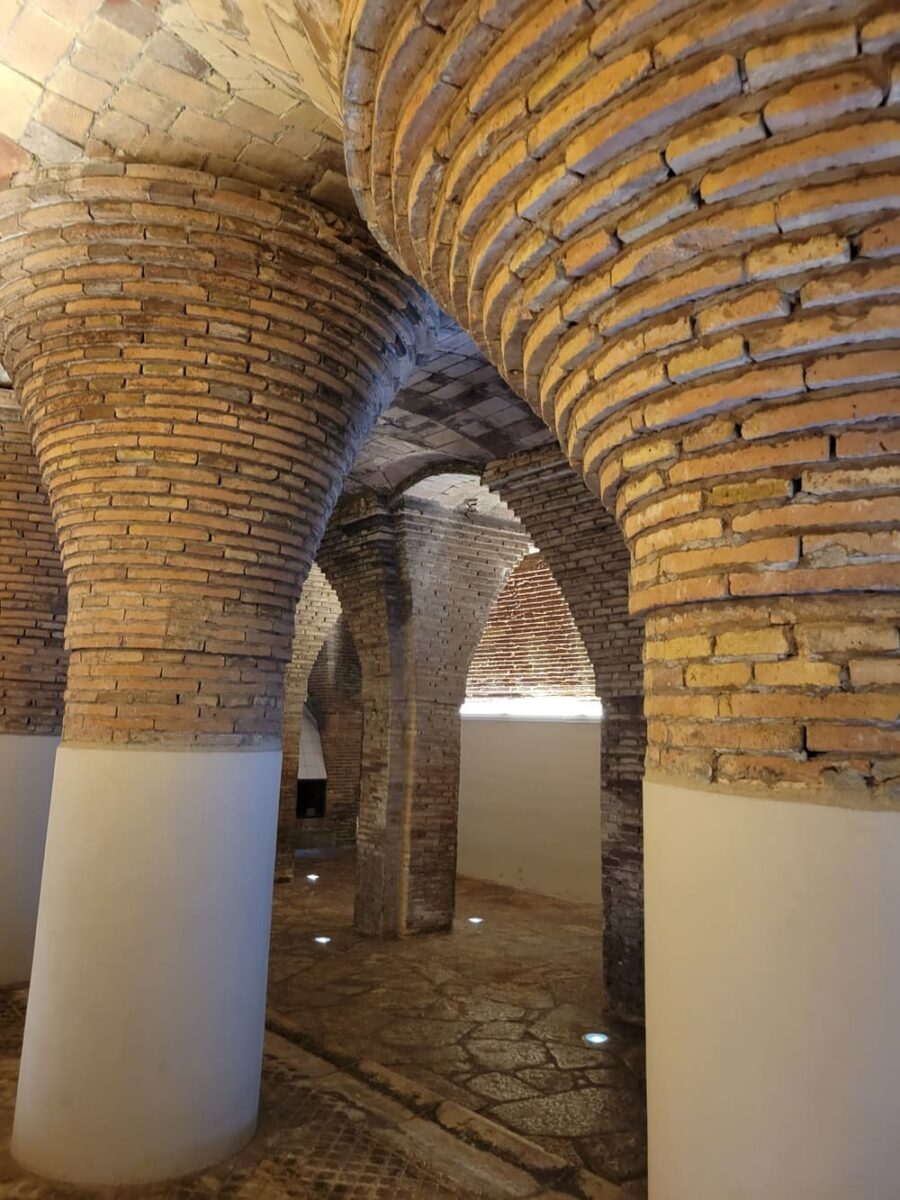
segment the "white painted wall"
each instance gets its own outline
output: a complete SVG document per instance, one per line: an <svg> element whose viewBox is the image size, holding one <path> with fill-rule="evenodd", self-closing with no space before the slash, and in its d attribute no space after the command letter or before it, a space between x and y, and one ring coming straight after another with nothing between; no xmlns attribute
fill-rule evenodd
<svg viewBox="0 0 900 1200"><path fill-rule="evenodd" d="M250 751L110 749L62 746L57 754L12 1144L15 1160L40 1175L86 1185L113 1185L165 1179L199 1169L238 1150L251 1137L256 1123L263 1038L269 934L281 750Z"/></svg>
<svg viewBox="0 0 900 1200"><path fill-rule="evenodd" d="M55 756L59 738L55 736L0 734L0 985L27 982L30 973Z"/></svg>
<svg viewBox="0 0 900 1200"><path fill-rule="evenodd" d="M594 722L462 718L458 873L564 899L601 903L600 764L601 724Z"/></svg>
<svg viewBox="0 0 900 1200"><path fill-rule="evenodd" d="M645 786L645 857L650 1200L897 1200L900 1184L900 815L723 794L648 782Z"/></svg>

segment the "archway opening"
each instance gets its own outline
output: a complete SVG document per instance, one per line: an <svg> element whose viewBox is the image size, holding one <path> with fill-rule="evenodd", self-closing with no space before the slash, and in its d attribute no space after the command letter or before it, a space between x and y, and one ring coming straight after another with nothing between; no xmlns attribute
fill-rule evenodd
<svg viewBox="0 0 900 1200"><path fill-rule="evenodd" d="M458 870L461 875L599 907L602 899L600 859L601 829L601 701L596 694L595 676L587 651L562 592L539 551L527 554L509 577L494 605L469 668L462 718Z"/></svg>

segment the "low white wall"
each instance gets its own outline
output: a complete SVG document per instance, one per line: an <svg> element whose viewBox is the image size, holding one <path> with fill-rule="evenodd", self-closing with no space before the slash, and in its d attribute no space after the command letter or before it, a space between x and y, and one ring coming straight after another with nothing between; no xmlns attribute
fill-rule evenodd
<svg viewBox="0 0 900 1200"><path fill-rule="evenodd" d="M472 718L462 718L458 870L460 874L565 899L601 903L600 762L601 728L599 722L582 722Z"/></svg>
<svg viewBox="0 0 900 1200"><path fill-rule="evenodd" d="M650 1200L897 1200L900 1172L898 1085L900 1078L900 813L861 811L723 794L647 781L644 792Z"/></svg>

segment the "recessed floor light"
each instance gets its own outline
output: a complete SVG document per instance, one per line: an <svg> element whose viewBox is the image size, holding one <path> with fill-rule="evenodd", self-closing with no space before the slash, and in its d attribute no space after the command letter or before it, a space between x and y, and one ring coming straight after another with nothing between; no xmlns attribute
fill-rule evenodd
<svg viewBox="0 0 900 1200"><path fill-rule="evenodd" d="M315 942L320 945L326 945L331 942L331 938L328 936L316 936L314 939Z"/></svg>
<svg viewBox="0 0 900 1200"><path fill-rule="evenodd" d="M306 878L309 882L316 883L320 878L318 874L307 874Z"/></svg>
<svg viewBox="0 0 900 1200"><path fill-rule="evenodd" d="M477 925L483 923L483 918L475 916L468 918L468 922L472 924Z"/></svg>
<svg viewBox="0 0 900 1200"><path fill-rule="evenodd" d="M591 1046L597 1046L605 1044L609 1039L607 1034L599 1032L589 1032L582 1035L582 1040L587 1044Z"/></svg>

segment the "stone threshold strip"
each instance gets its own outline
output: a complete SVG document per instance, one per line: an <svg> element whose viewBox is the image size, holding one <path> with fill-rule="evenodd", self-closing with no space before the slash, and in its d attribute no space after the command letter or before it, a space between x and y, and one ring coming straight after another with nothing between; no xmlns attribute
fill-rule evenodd
<svg viewBox="0 0 900 1200"><path fill-rule="evenodd" d="M475 1191L460 1194L460 1200L475 1200L484 1187L498 1189L499 1194L530 1200L628 1200L628 1195L622 1188L545 1150L525 1138L399 1074L369 1058L355 1058L327 1048L295 1024L269 1008L266 1021L267 1042L273 1035L303 1052L305 1068L317 1078L329 1076L329 1089L400 1124L404 1148L425 1155L432 1166L446 1158L458 1175L461 1169L471 1174Z"/></svg>

